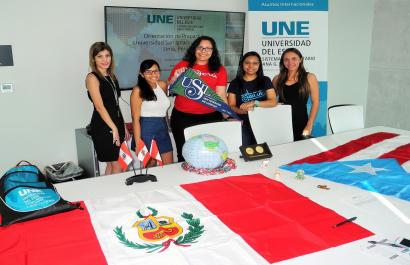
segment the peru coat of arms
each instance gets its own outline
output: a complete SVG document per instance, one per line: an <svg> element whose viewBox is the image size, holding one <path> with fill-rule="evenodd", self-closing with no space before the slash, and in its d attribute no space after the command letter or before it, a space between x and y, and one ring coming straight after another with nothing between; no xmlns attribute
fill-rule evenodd
<svg viewBox="0 0 410 265"><path fill-rule="evenodd" d="M198 238L204 233L204 226L200 224L200 219L194 218L192 214L183 212L181 216L184 219L188 226L188 232L184 233L183 227L175 221L173 217L163 216L158 216L158 211L148 206L143 212L139 210L137 211L137 215L140 219L135 222L132 227L137 229L139 239L145 243L134 242L126 238L126 236L123 230L122 226L117 226L114 230L115 235L123 245L135 249L142 249L149 253L158 251L161 252L167 249L172 242L175 246L188 247L193 243L196 243Z"/></svg>

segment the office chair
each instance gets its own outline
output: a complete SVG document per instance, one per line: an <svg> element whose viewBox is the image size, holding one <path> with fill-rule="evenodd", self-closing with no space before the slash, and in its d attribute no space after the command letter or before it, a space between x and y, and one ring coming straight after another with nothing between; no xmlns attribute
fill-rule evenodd
<svg viewBox="0 0 410 265"><path fill-rule="evenodd" d="M256 108L252 111L248 112L249 117L252 129L257 142L260 143L266 142L269 145L276 145L286 143L293 142L292 110L290 105L277 105L276 107L270 108Z"/></svg>
<svg viewBox="0 0 410 265"><path fill-rule="evenodd" d="M333 105L328 108L328 116L330 128L332 133L336 133L341 132L358 129L364 128L363 105L345 104L341 105Z"/></svg>
<svg viewBox="0 0 410 265"><path fill-rule="evenodd" d="M241 125L241 121L225 121L209 123L204 124L196 125L189 127L184 130L184 135L186 140L194 136L202 134L210 134L216 136L220 138L224 141L227 146L229 153L234 152L238 152L242 142Z"/></svg>

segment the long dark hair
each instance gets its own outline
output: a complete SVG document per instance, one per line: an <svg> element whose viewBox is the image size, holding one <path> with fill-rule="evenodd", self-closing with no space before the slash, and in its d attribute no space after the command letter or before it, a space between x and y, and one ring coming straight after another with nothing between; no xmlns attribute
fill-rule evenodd
<svg viewBox="0 0 410 265"><path fill-rule="evenodd" d="M204 40L210 41L213 49L212 54L209 60L208 64L208 68L211 73L214 73L218 71L221 66L221 62L219 53L214 39L208 36L200 36L193 42L186 52L185 56L184 56L183 60L188 61L188 67L193 67L195 63L196 59L195 52L201 41Z"/></svg>
<svg viewBox="0 0 410 265"><path fill-rule="evenodd" d="M260 56L257 52L253 51L250 51L241 56L239 63L238 68L235 79L232 81L236 81L240 90L243 90L243 86L244 80L243 78L245 73L243 69L243 65L246 58L250 56L255 56L258 58L259 64L259 68L258 68L256 80L257 80L257 87L263 87L265 82L263 69L262 65L262 61Z"/></svg>
<svg viewBox="0 0 410 265"><path fill-rule="evenodd" d="M114 70L115 66L113 53L111 48L107 43L103 42L94 42L96 43L92 44L89 50L89 65L92 71L93 72L97 73L102 79L104 77L103 76L101 72L97 69L95 59L96 55L100 52L106 50L110 53L111 57L111 62L109 67L107 70L108 75L115 80L116 80L116 78L114 74Z"/></svg>
<svg viewBox="0 0 410 265"><path fill-rule="evenodd" d="M157 66L160 71L160 67L158 63L154 60L150 59L147 60L145 60L140 64L140 68L138 76L138 82L137 84L140 89L140 96L143 100L150 101L155 101L158 99L157 98L152 88L143 76L143 73L155 65Z"/></svg>
<svg viewBox="0 0 410 265"><path fill-rule="evenodd" d="M300 96L304 99L308 99L310 92L310 87L307 79L308 73L305 69L303 63L303 57L301 53L298 49L294 48L287 48L283 53L280 60L280 72L278 76L277 82L276 87L277 93L282 100L285 100L283 92L284 87L286 82L288 78L288 71L286 67L284 65L284 57L287 53L292 52L296 54L301 60L298 70L298 81L300 85L299 92L299 96Z"/></svg>

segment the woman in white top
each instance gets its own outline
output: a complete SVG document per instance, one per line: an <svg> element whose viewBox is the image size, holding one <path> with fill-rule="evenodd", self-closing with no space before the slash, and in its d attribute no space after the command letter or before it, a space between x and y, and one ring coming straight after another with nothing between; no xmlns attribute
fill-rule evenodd
<svg viewBox="0 0 410 265"><path fill-rule="evenodd" d="M161 158L164 164L169 164L173 162L172 146L166 121L167 110L170 106L170 102L166 94L167 92L167 87L166 83L160 80L160 68L158 63L153 60L146 60L141 63L138 78L138 82L137 86L133 88L131 95L131 109L133 125L133 131L134 135L131 147L135 152L135 146L139 139L142 139L149 150L153 138L157 143ZM155 165L156 161L152 160L150 166Z"/></svg>

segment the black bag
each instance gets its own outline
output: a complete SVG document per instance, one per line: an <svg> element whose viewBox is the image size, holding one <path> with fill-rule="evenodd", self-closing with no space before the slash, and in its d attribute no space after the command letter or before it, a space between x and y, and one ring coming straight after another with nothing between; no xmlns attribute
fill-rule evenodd
<svg viewBox="0 0 410 265"><path fill-rule="evenodd" d="M61 198L61 197L52 184L41 172L38 168L27 161L20 161L17 165L6 172L0 179L0 206L1 222L0 226L3 226L34 219L58 213L72 210L80 208L80 203L70 203ZM24 162L28 165L21 165Z"/></svg>

